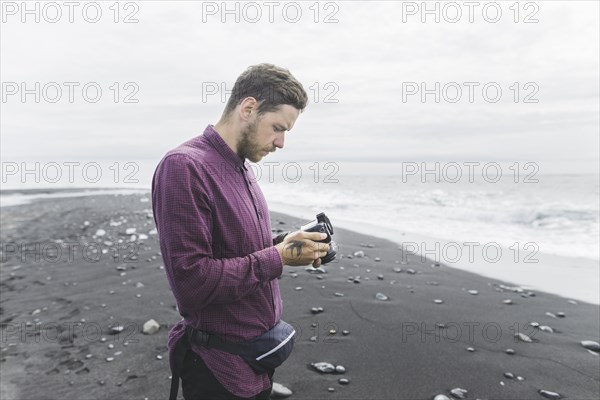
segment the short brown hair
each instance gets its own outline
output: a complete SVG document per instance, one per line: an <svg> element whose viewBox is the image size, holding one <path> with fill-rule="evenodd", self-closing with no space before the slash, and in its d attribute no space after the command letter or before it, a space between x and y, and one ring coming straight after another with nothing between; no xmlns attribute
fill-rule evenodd
<svg viewBox="0 0 600 400"><path fill-rule="evenodd" d="M267 63L249 66L237 79L232 90L231 96L226 105L223 115L226 116L244 99L248 97L253 97L258 101L259 105L257 111L259 115L268 112L276 111L282 104L290 105L299 110L303 111L308 101L308 97L301 83L291 74L289 70Z"/></svg>

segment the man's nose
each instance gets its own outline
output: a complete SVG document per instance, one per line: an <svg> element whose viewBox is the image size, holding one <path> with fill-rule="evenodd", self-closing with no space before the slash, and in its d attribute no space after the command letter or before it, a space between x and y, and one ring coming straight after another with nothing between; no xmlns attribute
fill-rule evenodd
<svg viewBox="0 0 600 400"><path fill-rule="evenodd" d="M282 149L284 146L284 141L285 139L283 135L281 136L276 138L274 142L273 143L275 147Z"/></svg>

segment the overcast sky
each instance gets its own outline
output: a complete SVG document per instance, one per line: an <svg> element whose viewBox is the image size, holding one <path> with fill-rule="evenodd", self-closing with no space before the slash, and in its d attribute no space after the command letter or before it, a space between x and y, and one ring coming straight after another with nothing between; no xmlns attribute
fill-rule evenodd
<svg viewBox="0 0 600 400"><path fill-rule="evenodd" d="M512 2L481 2L472 10L463 3L429 2L430 9L438 8L440 17L423 13L421 2L283 2L228 3L229 14L224 13L222 2L166 1L121 2L118 16L112 2L98 2L102 14L95 24L97 5L82 1L72 10L62 3L27 2L32 11L38 5L39 15L24 13L20 1L2 3L1 54L2 105L1 114L1 154L3 162L42 161L158 161L166 151L202 132L207 124L216 123L224 106L221 89L231 89L237 76L249 65L267 61L287 68L304 84L311 101L286 139L286 149L270 156L270 161L360 161L365 169L375 168L378 162L427 161L531 161L541 165L540 173L598 172L599 146L599 10L597 1L551 1L521 2L517 11ZM40 103L35 102L36 81L39 85ZM421 98L422 82L431 93ZM436 81L439 85L439 103L435 101ZM98 101L94 102L98 86L103 91ZM69 84L73 89L73 103L69 101ZM22 99L22 88L33 91ZM125 103L126 95L138 103ZM87 84L87 99L81 89Z"/></svg>

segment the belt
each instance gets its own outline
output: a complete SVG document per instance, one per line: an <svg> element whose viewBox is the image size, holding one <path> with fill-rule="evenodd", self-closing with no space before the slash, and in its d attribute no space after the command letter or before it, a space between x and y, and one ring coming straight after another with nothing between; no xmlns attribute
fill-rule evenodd
<svg viewBox="0 0 600 400"><path fill-rule="evenodd" d="M195 344L202 347L213 348L225 351L231 354L238 355L242 353L246 348L241 344L228 342L219 336L195 329L187 325L186 330L188 334L188 339L190 344Z"/></svg>

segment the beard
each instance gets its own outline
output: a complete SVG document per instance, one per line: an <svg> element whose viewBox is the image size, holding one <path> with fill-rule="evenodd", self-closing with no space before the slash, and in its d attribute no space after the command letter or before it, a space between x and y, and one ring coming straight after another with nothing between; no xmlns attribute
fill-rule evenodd
<svg viewBox="0 0 600 400"><path fill-rule="evenodd" d="M239 140L237 148L237 154L242 160L247 158L252 162L258 162L262 158L260 153L267 150L261 148L255 141L258 123L257 119L255 122L247 126L243 131Z"/></svg>

